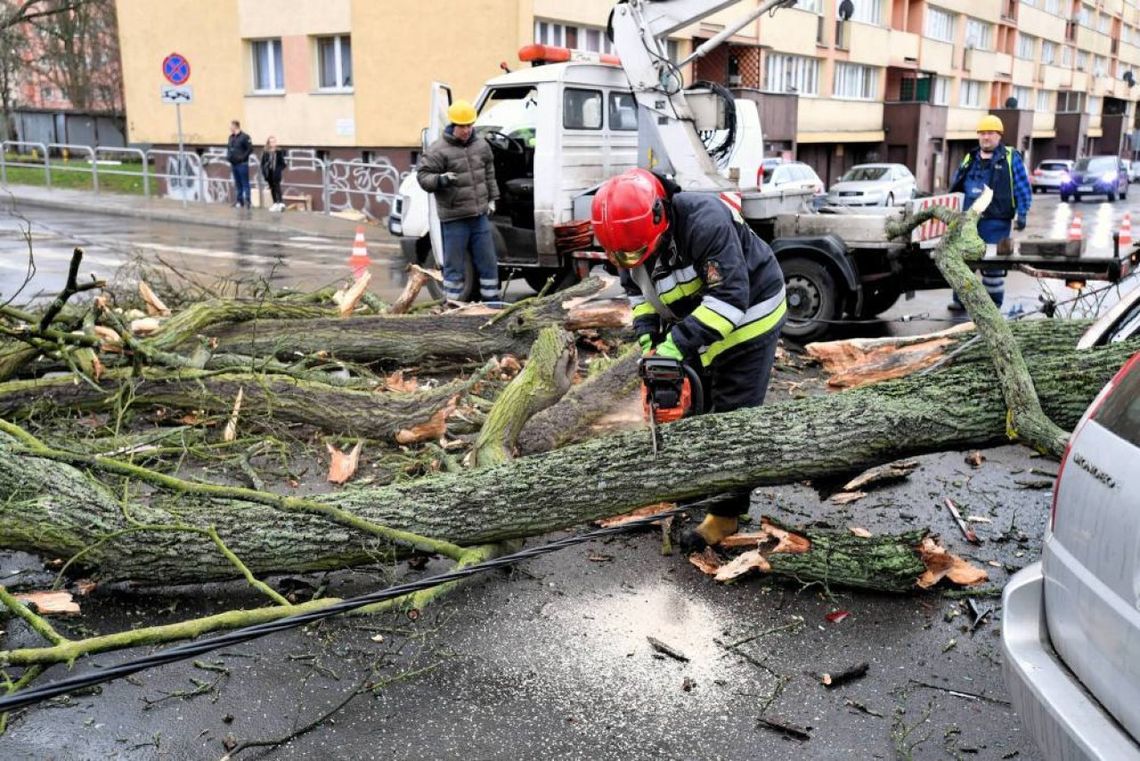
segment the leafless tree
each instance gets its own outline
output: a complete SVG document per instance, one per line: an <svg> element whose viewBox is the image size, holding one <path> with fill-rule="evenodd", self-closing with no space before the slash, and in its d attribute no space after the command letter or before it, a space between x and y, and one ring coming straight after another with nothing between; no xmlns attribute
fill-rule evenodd
<svg viewBox="0 0 1140 761"><path fill-rule="evenodd" d="M80 3L69 0L47 0L45 8L62 7L58 12L40 16L32 22L35 28L38 49L36 59L30 62L44 77L58 87L74 108L82 111L97 108L121 111L121 76L114 5L113 0L90 0Z"/></svg>

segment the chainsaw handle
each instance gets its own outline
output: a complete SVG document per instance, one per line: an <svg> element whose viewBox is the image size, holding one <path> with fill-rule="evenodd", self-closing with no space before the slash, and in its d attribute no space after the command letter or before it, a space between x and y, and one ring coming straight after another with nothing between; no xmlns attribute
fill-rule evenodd
<svg viewBox="0 0 1140 761"><path fill-rule="evenodd" d="M682 363L682 368L686 375L690 383L691 389L691 406L686 416L687 418L705 413L705 400L703 386L699 373L692 366L687 363Z"/></svg>

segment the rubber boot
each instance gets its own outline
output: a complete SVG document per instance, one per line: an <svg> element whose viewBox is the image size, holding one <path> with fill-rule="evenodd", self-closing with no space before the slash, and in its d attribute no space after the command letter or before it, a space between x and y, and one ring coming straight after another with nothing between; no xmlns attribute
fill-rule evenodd
<svg viewBox="0 0 1140 761"><path fill-rule="evenodd" d="M723 516L707 514L699 526L682 534L680 542L682 553L687 554L701 551L707 546L714 546L726 537L735 533L738 529L738 518L734 516Z"/></svg>

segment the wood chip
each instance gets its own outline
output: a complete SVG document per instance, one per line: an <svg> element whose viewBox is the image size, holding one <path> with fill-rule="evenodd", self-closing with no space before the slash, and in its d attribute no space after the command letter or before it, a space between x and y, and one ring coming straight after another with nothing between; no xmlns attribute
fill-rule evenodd
<svg viewBox="0 0 1140 761"><path fill-rule="evenodd" d="M753 570L764 572L770 571L771 567L761 550L757 549L743 553L718 569L715 574L716 581L725 582L733 580Z"/></svg>
<svg viewBox="0 0 1140 761"><path fill-rule="evenodd" d="M975 468L980 467L984 462L986 458L984 456L979 450L975 450L966 455L965 462Z"/></svg>
<svg viewBox="0 0 1140 761"><path fill-rule="evenodd" d="M157 332L160 328L160 323L158 319L153 317L145 317L132 320L129 326L132 333L136 335L143 336L150 335Z"/></svg>
<svg viewBox="0 0 1140 761"><path fill-rule="evenodd" d="M228 442L233 442L236 438L236 427L238 422L243 396L243 387L239 387L234 403L232 411L223 433L223 441Z"/></svg>
<svg viewBox="0 0 1140 761"><path fill-rule="evenodd" d="M707 547L700 553L693 553L688 556L689 562L707 575L715 575L722 564L721 559L712 548Z"/></svg>
<svg viewBox="0 0 1140 761"><path fill-rule="evenodd" d="M651 646L655 651L681 662L689 662L690 659L681 652L658 639L651 636L647 636L647 640Z"/></svg>
<svg viewBox="0 0 1140 761"><path fill-rule="evenodd" d="M755 548L764 542L771 540L772 536L763 530L758 532L739 533L728 536L721 540L717 546L724 549L750 549Z"/></svg>
<svg viewBox="0 0 1140 761"><path fill-rule="evenodd" d="M349 452L345 453L331 444L325 443L331 458L327 481L336 484L343 484L354 475L358 467L359 456L363 445L363 441L358 441Z"/></svg>
<svg viewBox="0 0 1140 761"><path fill-rule="evenodd" d="M949 552L930 537L925 537L917 550L926 567L926 571L919 577L916 583L921 589L929 589L944 578L957 585L970 586L980 583L989 579L986 571Z"/></svg>
<svg viewBox="0 0 1140 761"><path fill-rule="evenodd" d="M850 533L855 536L861 538L870 538L873 536L870 531L864 528L860 527L849 527Z"/></svg>
<svg viewBox="0 0 1140 761"><path fill-rule="evenodd" d="M418 382L413 378L405 378L403 370L398 370L393 373L385 377L382 388L387 391L402 392L409 393L419 390Z"/></svg>
<svg viewBox="0 0 1140 761"><path fill-rule="evenodd" d="M826 686L830 688L834 688L851 681L856 680L865 676L869 669L869 663L863 662L834 674L828 674L826 673L821 676L821 682Z"/></svg>
<svg viewBox="0 0 1140 761"><path fill-rule="evenodd" d="M836 504L843 505L852 503L861 499L867 496L866 492L858 491L852 492L839 492L831 496L831 501Z"/></svg>
<svg viewBox="0 0 1140 761"><path fill-rule="evenodd" d="M338 313L342 318L350 315L354 310L366 291L371 279L371 270L363 269L361 274L349 288L343 291L338 291L333 297L334 302L338 305Z"/></svg>
<svg viewBox="0 0 1140 761"><path fill-rule="evenodd" d="M398 444L408 445L442 438L446 431L446 422L448 418L456 409L458 400L458 395L450 399L446 405L435 413L427 422L419 424L408 429L403 429L397 432L395 438Z"/></svg>
<svg viewBox="0 0 1140 761"><path fill-rule="evenodd" d="M761 524L765 531L778 540L777 546L769 554L781 553L794 554L802 554L808 552L811 548L810 540L800 535L788 531L768 522L767 519L762 519Z"/></svg>
<svg viewBox="0 0 1140 761"><path fill-rule="evenodd" d="M97 588L97 583L93 580L84 578L76 580L74 584L77 594L81 596L87 596Z"/></svg>
<svg viewBox="0 0 1140 761"><path fill-rule="evenodd" d="M100 325L95 325L90 329L101 342L100 349L105 351L110 350L114 350L121 346L122 342L121 336L114 330L108 327Z"/></svg>
<svg viewBox="0 0 1140 761"><path fill-rule="evenodd" d="M152 316L171 316L171 311L144 281L140 281L138 288L140 294L146 305L147 313Z"/></svg>
<svg viewBox="0 0 1140 761"><path fill-rule="evenodd" d="M35 606L35 610L41 615L45 616L58 615L67 616L80 614L80 606L75 602L71 593L64 591L34 591L36 592L21 593L13 595L18 600Z"/></svg>
<svg viewBox="0 0 1140 761"><path fill-rule="evenodd" d="M870 486L880 486L907 478L918 466L918 461L911 460L895 462L869 469L847 483L843 487L843 491L858 491Z"/></svg>
<svg viewBox="0 0 1140 761"><path fill-rule="evenodd" d="M607 528L622 525L644 517L675 508L676 503L662 502L649 505L638 508L628 513L597 520L595 524L603 528Z"/></svg>

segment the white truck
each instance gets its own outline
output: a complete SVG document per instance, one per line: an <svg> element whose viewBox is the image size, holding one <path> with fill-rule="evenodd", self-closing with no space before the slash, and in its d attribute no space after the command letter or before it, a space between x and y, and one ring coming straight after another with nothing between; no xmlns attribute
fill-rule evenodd
<svg viewBox="0 0 1140 761"><path fill-rule="evenodd" d="M630 0L615 5L608 24L617 57L536 45L522 48L519 59L536 65L489 79L474 104L478 112L477 130L493 147L500 196L493 219L496 248L503 277L521 276L536 290L553 274L559 285L569 284L603 258L587 233L592 194L603 180L638 165L671 175L686 190L729 194L751 226L772 245L786 276L789 317L784 333L798 340L816 339L845 314L864 319L887 310L904 291L946 287L928 256L906 256L920 247L922 233L910 244L888 243L883 236L884 213L821 214L811 211L811 191L760 191L755 184L764 142L754 102L744 99L734 101L721 87L684 88L679 68L665 56L668 35L740 0ZM423 265L440 265L442 248L434 198L420 189L413 172L402 184L388 223L410 260ZM447 85L433 85L430 124L423 134L425 147L440 134L451 95ZM764 12L793 4L796 0L768 0L696 50L690 58L699 57ZM475 275L468 261L467 286L473 291ZM956 200L948 195L934 201L948 204Z"/></svg>

